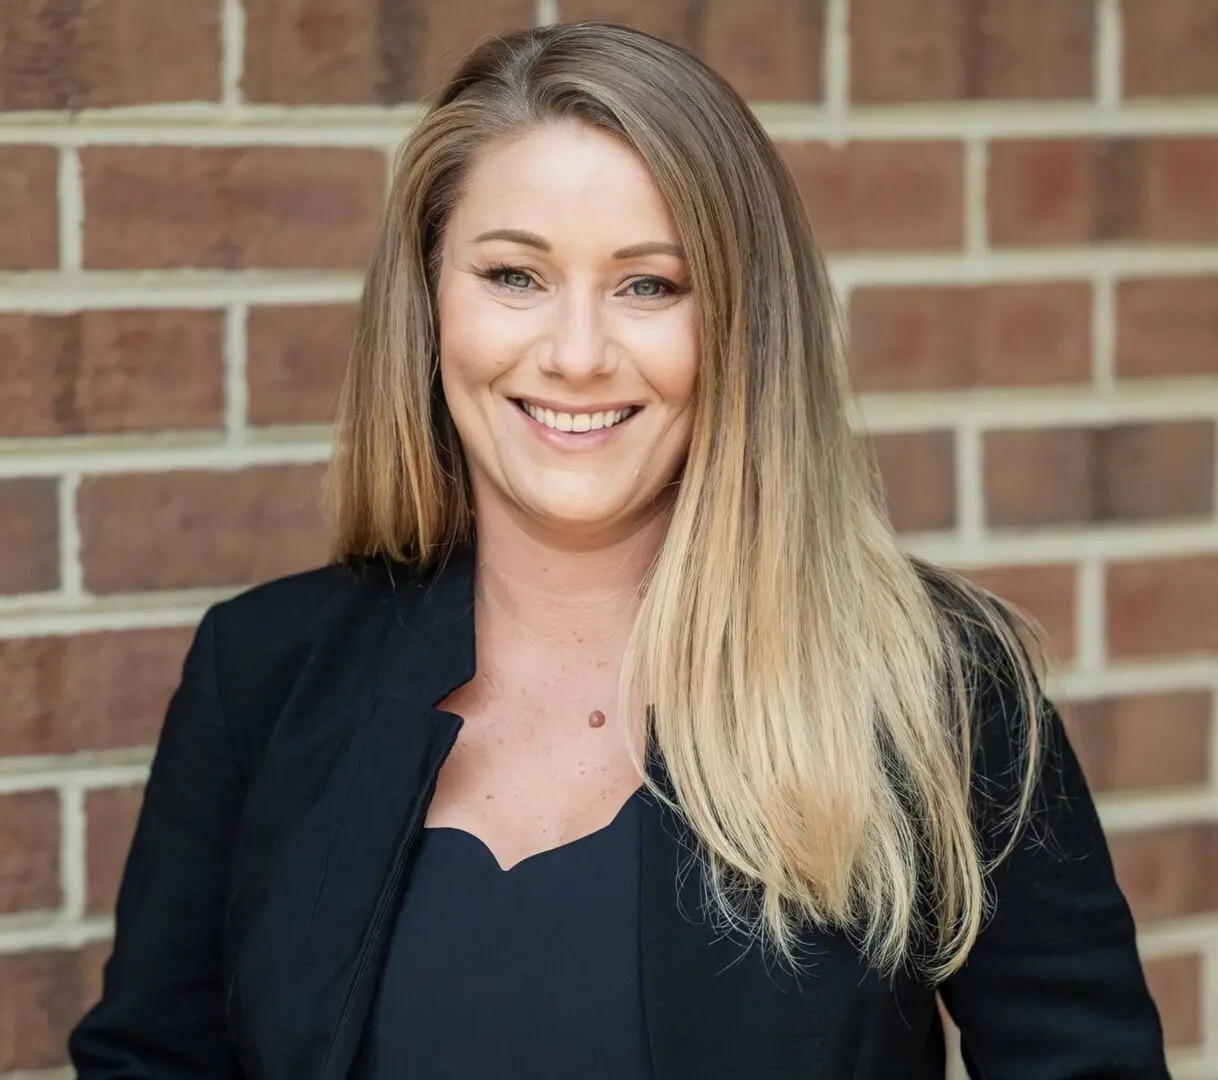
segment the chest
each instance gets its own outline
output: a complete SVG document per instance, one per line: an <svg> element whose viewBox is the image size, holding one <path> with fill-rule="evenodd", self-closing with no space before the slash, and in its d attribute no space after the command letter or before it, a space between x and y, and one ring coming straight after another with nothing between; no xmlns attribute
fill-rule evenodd
<svg viewBox="0 0 1218 1080"><path fill-rule="evenodd" d="M547 695L525 688L512 694L494 693L476 684L460 688L441 703L444 709L462 717L461 731L437 774L435 789L427 810L425 828L456 828L479 838L504 869L545 851L572 843L609 826L642 781L630 756L631 738L609 706L610 690L592 685Z"/></svg>
<svg viewBox="0 0 1218 1080"><path fill-rule="evenodd" d="M345 1080L366 1026L432 793L459 739L460 723L451 712L380 698L355 726L319 782L299 785L301 759L316 760L316 737L302 747L303 731L273 747L249 795L234 867L227 925L228 1006L236 1052L250 1080L293 1080L300 1076ZM942 1037L931 992L905 980L892 983L868 971L843 935L816 935L810 942L807 975L788 974L759 948L722 931L705 906L704 881L681 823L652 805L640 819L637 960L645 1029L657 1080L748 1080L763 1075L811 1080L942 1077Z"/></svg>

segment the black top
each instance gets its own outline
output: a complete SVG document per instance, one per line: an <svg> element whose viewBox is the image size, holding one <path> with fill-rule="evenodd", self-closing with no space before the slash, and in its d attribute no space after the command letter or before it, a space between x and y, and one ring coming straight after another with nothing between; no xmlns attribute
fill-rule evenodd
<svg viewBox="0 0 1218 1080"><path fill-rule="evenodd" d="M357 1080L395 1080L406 1072L427 1080L533 1080L544 1077L578 1077L582 1080L650 1080L652 1073L647 1048L639 969L639 859L642 789L629 798L610 825L567 844L535 854L504 871L483 841L467 831L445 827L423 829L416 847L360 1063L354 1074Z"/></svg>
<svg viewBox="0 0 1218 1080"><path fill-rule="evenodd" d="M160 738L117 905L115 942L100 1002L73 1030L69 1052L81 1080L346 1080L366 1030L430 793L463 722L436 705L475 675L475 559L467 548L429 576L374 561L317 571L270 584L212 608L198 630ZM807 933L808 972L799 978L708 916L696 836L656 800L641 804L639 964L647 1036L654 1072L668 1080L943 1080L945 1054L939 1002L957 1019L972 1075L993 1080L1168 1080L1161 1026L1139 962L1135 926L1117 882L1096 810L1059 716L1046 715L1046 767L1036 788L1034 821L986 887L996 906L963 967L937 987L904 968L891 977L868 966L853 935L829 928ZM968 668L973 691L975 826L987 853L1008 839L1002 811L1018 798L1022 720L998 644L976 635ZM649 754L648 774L661 790L676 795L661 755Z"/></svg>

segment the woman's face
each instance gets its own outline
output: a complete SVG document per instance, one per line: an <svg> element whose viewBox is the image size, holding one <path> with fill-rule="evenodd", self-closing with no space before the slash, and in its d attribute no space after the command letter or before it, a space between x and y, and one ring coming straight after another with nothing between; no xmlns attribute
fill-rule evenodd
<svg viewBox="0 0 1218 1080"><path fill-rule="evenodd" d="M643 162L617 139L587 125L571 122L542 126L517 139L493 146L479 158L446 225L438 292L441 379L446 400L467 456L477 506L493 499L528 528L590 538L632 529L658 512L657 496L676 475L689 445L698 354L696 303L673 221Z"/></svg>

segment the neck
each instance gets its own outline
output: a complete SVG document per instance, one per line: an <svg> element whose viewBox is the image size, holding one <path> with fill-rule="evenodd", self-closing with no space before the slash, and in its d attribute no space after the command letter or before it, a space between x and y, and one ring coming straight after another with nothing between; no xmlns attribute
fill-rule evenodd
<svg viewBox="0 0 1218 1080"><path fill-rule="evenodd" d="M637 606L642 583L656 555L668 523L666 514L658 514L633 528L594 544L584 537L574 541L526 527L503 509L478 507L476 596L479 608L479 635L485 644L508 644L513 652L533 646L574 654L623 649Z"/></svg>

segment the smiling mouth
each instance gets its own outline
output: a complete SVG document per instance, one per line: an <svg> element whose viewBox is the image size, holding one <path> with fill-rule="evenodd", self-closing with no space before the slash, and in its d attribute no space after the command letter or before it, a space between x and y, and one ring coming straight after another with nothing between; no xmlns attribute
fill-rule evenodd
<svg viewBox="0 0 1218 1080"><path fill-rule="evenodd" d="M630 419L642 410L642 406L631 406L617 410L588 413L567 413L541 408L521 399L511 399L518 408L537 423L552 430L577 433L601 430L614 427Z"/></svg>

